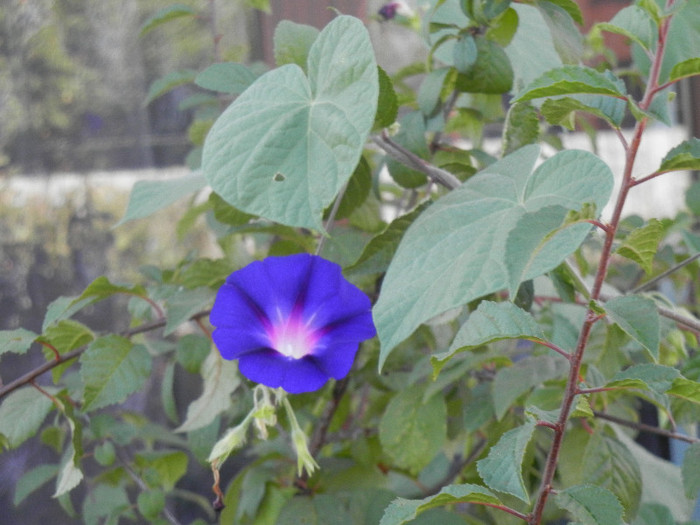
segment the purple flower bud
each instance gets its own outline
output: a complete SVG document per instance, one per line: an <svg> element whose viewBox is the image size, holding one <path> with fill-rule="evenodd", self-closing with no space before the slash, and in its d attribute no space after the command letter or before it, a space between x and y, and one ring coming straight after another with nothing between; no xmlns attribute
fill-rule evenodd
<svg viewBox="0 0 700 525"><path fill-rule="evenodd" d="M377 334L372 321L370 300L362 291L343 278L340 266L320 257L307 254L298 254L284 257L269 257L262 261L254 262L230 275L218 292L209 320L215 327L213 339L222 356L227 359L239 359L239 371L249 379L272 388L281 387L290 394L319 390L330 378L341 379L350 372L359 343Z"/></svg>
<svg viewBox="0 0 700 525"><path fill-rule="evenodd" d="M393 19L396 15L399 4L398 2L389 2L381 7L377 13L385 20L389 20Z"/></svg>

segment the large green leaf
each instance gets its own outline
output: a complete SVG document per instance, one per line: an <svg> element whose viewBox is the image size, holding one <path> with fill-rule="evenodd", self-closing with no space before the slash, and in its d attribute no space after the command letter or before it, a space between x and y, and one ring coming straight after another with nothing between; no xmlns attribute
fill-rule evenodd
<svg viewBox="0 0 700 525"><path fill-rule="evenodd" d="M94 341L80 357L81 367L80 373L85 386L83 410L92 410L124 401L129 395L141 388L150 373L151 367L151 358L144 346L140 345L133 345L128 339L115 335L109 335Z"/></svg>
<svg viewBox="0 0 700 525"><path fill-rule="evenodd" d="M485 295L508 287L512 280L506 262L508 238L524 215L552 205L578 211L585 203L593 202L598 210L602 210L612 190L612 173L600 159L589 153L571 150L556 154L533 171L540 150L535 146L527 146L493 164L427 208L406 232L385 277L379 299L374 309L374 318L381 343L380 366L395 346L411 334L420 324L441 313ZM524 273L518 272L521 280L531 279L553 269L580 245L589 230L588 225L578 225L561 231L543 247Z"/></svg>
<svg viewBox="0 0 700 525"><path fill-rule="evenodd" d="M422 389L416 388L411 388L398 393L389 403L379 425L379 438L385 451L399 467L404 468L416 473L428 464L442 447L445 440L447 428L446 420L447 416L445 401L442 396L436 395L424 402Z"/></svg>
<svg viewBox="0 0 700 525"><path fill-rule="evenodd" d="M400 525L416 518L420 513L435 507L458 503L467 503L499 505L500 501L493 493L484 487L472 484L444 486L438 494L418 500L409 500L402 498L398 498L387 507L379 525Z"/></svg>
<svg viewBox="0 0 700 525"><path fill-rule="evenodd" d="M298 65L288 64L261 76L220 116L208 134L203 150L203 169L213 189L230 204L241 210L292 226L322 229L322 214L354 171L374 120L378 95L377 67L367 31L358 19L340 15L322 31L311 47L308 58L308 78Z"/></svg>
<svg viewBox="0 0 700 525"><path fill-rule="evenodd" d="M608 315L614 322L648 351L655 361L659 359L660 331L660 318L654 301L644 297L631 295L614 298L605 303L605 309Z"/></svg>
<svg viewBox="0 0 700 525"><path fill-rule="evenodd" d="M558 506L569 511L574 519L582 525L622 525L622 506L614 495L606 489L590 485L577 485L566 489L558 493L555 497L555 501Z"/></svg>
<svg viewBox="0 0 700 525"><path fill-rule="evenodd" d="M479 474L487 486L493 490L513 495L527 504L530 500L522 473L522 465L526 450L536 427L535 419L529 418L524 424L503 434L499 440L490 450L488 456L477 462L477 467Z"/></svg>

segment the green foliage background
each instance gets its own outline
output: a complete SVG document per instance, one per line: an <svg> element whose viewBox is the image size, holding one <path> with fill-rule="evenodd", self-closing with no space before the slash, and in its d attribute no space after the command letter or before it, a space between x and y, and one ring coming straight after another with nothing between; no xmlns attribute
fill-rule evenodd
<svg viewBox="0 0 700 525"><path fill-rule="evenodd" d="M700 490L697 427L700 399L697 346L698 189L690 186L686 209L670 220L623 218L624 203L637 184L700 168L700 138L691 138L672 148L658 164L632 176L641 141L650 123L670 124L670 93L683 79L700 75L700 4L695 0L665 4L642 0L582 35L582 13L574 1L441 0L392 21L421 32L428 58L390 75L378 68L367 30L358 19L340 14L322 30L288 22L280 23L274 36L276 67L267 71L228 61L168 73L151 83L147 102L190 82L200 88L188 103L197 108L190 132L192 173L178 179L137 183L121 223L141 219L190 197L171 233L175 240L203 222L221 251L215 259L193 252L171 264L155 261L126 284L99 277L76 296L61 296L47 308L41 330L13 329L0 332L0 356L46 356L46 364L0 387L0 439L11 450L38 440L54 451L54 461L28 471L14 489L17 504L49 482L66 513L89 523L181 523L180 514L196 509L196 523L471 523L689 524L692 502ZM299 252L317 253L342 265L346 276L372 296L378 337L363 344L351 375L314 393L289 397L252 386L210 345L207 315L217 288L231 271L254 259ZM594 153L560 148L563 129L612 129L626 153L620 188L614 191L612 169ZM101 333L78 316L113 295L125 298L129 326L122 333ZM652 455L632 439L641 431L691 443L681 468ZM192 5L165 5L143 22L142 39L200 14ZM622 68L609 52L599 56L601 32L621 34L632 41L634 62ZM215 515L206 490L187 481L211 468L214 475ZM163 416L153 420L132 407L133 398L145 393ZM643 427L638 420L642 401L658 413L659 427ZM486 152L484 136L499 128L501 153ZM198 390L181 398L180 379L196 379ZM599 217L609 200L615 204L611 217ZM658 291L661 282L676 298Z"/></svg>

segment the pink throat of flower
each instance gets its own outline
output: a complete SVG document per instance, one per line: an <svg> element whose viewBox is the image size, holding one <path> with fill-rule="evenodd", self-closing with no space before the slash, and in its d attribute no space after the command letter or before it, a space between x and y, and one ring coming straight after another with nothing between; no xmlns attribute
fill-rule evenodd
<svg viewBox="0 0 700 525"><path fill-rule="evenodd" d="M278 352L288 357L295 359L299 359L312 353L315 344L318 339L318 334L311 328L307 326L301 319L291 318L279 321L276 325L271 327L269 334L270 341L273 348Z"/></svg>

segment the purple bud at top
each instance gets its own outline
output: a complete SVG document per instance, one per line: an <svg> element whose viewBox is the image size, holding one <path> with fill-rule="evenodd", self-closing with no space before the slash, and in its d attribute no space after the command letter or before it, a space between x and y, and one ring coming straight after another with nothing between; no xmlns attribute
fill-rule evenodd
<svg viewBox="0 0 700 525"><path fill-rule="evenodd" d="M396 15L399 4L398 2L389 2L383 6L379 9L378 14L385 20L389 20L393 19Z"/></svg>

